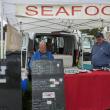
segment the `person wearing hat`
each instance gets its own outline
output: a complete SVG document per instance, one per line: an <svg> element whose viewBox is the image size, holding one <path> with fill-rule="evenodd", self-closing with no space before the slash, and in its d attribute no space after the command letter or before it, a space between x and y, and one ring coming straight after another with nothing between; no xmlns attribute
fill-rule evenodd
<svg viewBox="0 0 110 110"><path fill-rule="evenodd" d="M92 62L93 68L98 69L102 68L103 67L110 67L110 43L104 40L104 35L101 33L99 31L95 37L96 37L96 42L93 47L92 50L91 54L92 52L92 60L91 58Z"/></svg>

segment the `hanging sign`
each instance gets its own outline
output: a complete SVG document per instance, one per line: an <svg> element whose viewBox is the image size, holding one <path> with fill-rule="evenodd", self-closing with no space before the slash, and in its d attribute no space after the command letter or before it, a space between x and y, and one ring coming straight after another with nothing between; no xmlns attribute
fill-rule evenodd
<svg viewBox="0 0 110 110"><path fill-rule="evenodd" d="M52 4L48 5L17 5L16 8L16 15L21 16L25 16L37 18L55 18L72 19L100 19L98 18L103 19L110 19L110 4L105 4L101 5L97 4L73 4L63 5L65 4L59 5L55 5Z"/></svg>

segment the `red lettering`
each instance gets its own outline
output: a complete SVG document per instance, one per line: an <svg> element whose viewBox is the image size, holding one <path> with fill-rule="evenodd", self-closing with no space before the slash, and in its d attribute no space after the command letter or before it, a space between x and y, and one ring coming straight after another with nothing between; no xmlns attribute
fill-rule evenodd
<svg viewBox="0 0 110 110"><path fill-rule="evenodd" d="M25 13L30 16L34 16L38 14L37 7L38 6L27 6L26 8L26 12Z"/></svg>
<svg viewBox="0 0 110 110"><path fill-rule="evenodd" d="M60 14L60 13L63 14L67 14L65 15L69 16L69 14L65 8L64 7L60 7L57 12L56 15L56 16Z"/></svg>
<svg viewBox="0 0 110 110"><path fill-rule="evenodd" d="M110 6L106 6L102 8L102 13L105 15L110 15L110 13L107 13L106 14L107 10L106 12L105 9L110 8ZM110 9L109 11L110 12Z"/></svg>
<svg viewBox="0 0 110 110"><path fill-rule="evenodd" d="M91 16L96 15L100 12L99 11L98 7L94 6L88 6L87 8L86 6L85 12L86 14ZM91 10L96 9L96 12L92 13L88 12L88 9ZM90 9L90 8L91 8L92 9Z"/></svg>
<svg viewBox="0 0 110 110"><path fill-rule="evenodd" d="M76 10L76 12L79 12L81 11L81 7L83 6L72 6L72 15L74 15ZM75 9L78 8L80 9Z"/></svg>
<svg viewBox="0 0 110 110"><path fill-rule="evenodd" d="M52 16L54 15L49 13L52 12L51 8L52 10L53 6L43 6L41 7L42 9L42 13L41 11L43 17L44 16Z"/></svg>

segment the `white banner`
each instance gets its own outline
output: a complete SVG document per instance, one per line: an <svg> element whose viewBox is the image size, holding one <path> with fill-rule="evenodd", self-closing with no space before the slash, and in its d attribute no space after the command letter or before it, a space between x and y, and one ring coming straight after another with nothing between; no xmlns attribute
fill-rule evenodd
<svg viewBox="0 0 110 110"><path fill-rule="evenodd" d="M67 5L53 5L49 4L51 5L17 5L16 8L16 15L21 16L25 16L37 18L54 18L71 19L110 19L110 4L105 4L101 5L95 4L81 4L75 5L77 4L73 5L75 4Z"/></svg>

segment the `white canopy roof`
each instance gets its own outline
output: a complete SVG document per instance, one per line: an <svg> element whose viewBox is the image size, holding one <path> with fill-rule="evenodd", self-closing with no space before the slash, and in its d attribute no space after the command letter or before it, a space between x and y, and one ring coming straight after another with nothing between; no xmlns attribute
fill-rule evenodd
<svg viewBox="0 0 110 110"><path fill-rule="evenodd" d="M63 30L72 31L75 29L87 29L98 28L103 27L110 26L110 15L107 19L103 19L103 17L98 19L84 19L80 18L76 19L55 18L35 18L21 15L16 15L16 5L27 4L50 4L54 5L56 4L60 5L67 4L71 5L72 4L89 4L93 3L101 5L102 4L108 4L110 7L109 1L110 3L110 0L81 0L83 1L77 0L66 0L68 1L62 0L29 0L2 0L2 4L4 17L5 20L8 20L9 23L19 30L22 30L26 32L34 32L39 33L44 32L61 31Z"/></svg>
<svg viewBox="0 0 110 110"><path fill-rule="evenodd" d="M64 4L67 3L65 4L69 3L67 4L74 3L110 3L110 0L81 0L83 1L79 0L1 0L8 3L22 4L49 4L47 3L52 4L59 4L59 3Z"/></svg>

